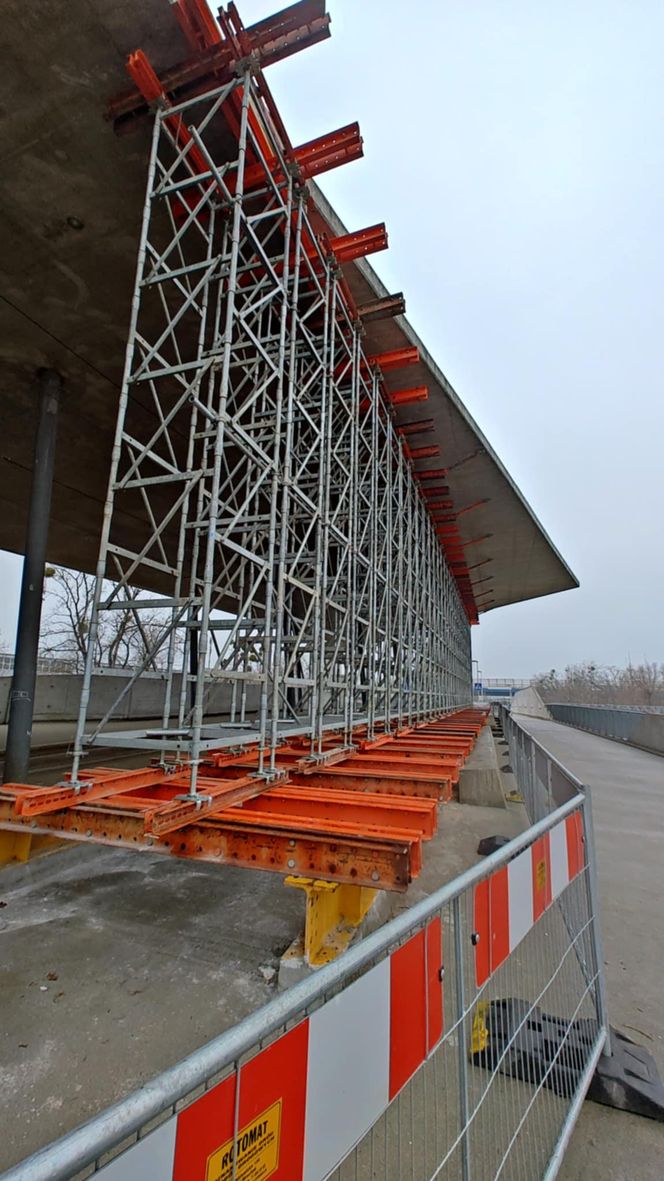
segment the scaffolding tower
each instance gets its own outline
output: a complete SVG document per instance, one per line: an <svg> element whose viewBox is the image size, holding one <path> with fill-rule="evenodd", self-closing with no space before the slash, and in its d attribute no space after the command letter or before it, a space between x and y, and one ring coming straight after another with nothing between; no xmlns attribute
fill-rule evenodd
<svg viewBox="0 0 664 1181"><path fill-rule="evenodd" d="M249 57L226 83L176 104L167 101L146 59L137 53L131 69L156 107L122 391L120 396L71 778L76 787L84 752L100 743L153 750L163 766L186 767L189 797L197 797L200 762L210 750L256 745L259 754L257 774L269 780L278 775L275 754L282 743L298 735L313 760L324 758L326 733L335 732L339 749L349 748L358 726L372 739L465 705L471 700L469 616L431 514L447 491L435 483L445 470L416 474L407 439L395 425L392 408L418 391L388 393L382 375L413 359L399 354L366 355L362 322L344 280L342 264L386 244L383 226L333 239L317 230L307 161L352 158L357 129L294 153L256 63ZM142 613L162 609L164 622L156 634L143 628L144 654L103 719L87 731L96 630L104 613L131 609L140 630ZM109 733L108 725L137 678L155 664L164 669L162 721L158 729ZM224 721L211 720L211 702L223 702Z"/></svg>

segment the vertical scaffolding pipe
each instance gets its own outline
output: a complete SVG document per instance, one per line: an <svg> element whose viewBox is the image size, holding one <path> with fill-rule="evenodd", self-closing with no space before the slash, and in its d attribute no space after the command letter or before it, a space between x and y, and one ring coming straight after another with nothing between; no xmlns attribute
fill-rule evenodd
<svg viewBox="0 0 664 1181"><path fill-rule="evenodd" d="M56 441L58 411L62 380L59 373L50 369L40 369L37 374L39 385L39 414L35 439L33 474L23 567L16 641L14 669L11 691L8 732L4 771L4 782L20 782L26 779L30 753L45 563L49 524Z"/></svg>

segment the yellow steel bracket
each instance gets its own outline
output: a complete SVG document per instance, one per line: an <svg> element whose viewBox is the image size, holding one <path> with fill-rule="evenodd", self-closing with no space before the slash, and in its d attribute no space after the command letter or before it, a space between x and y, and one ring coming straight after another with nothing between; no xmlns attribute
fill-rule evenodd
<svg viewBox="0 0 664 1181"><path fill-rule="evenodd" d="M32 837L30 833L25 833L3 830L0 834L0 865L14 861L25 862L29 860Z"/></svg>
<svg viewBox="0 0 664 1181"><path fill-rule="evenodd" d="M0 830L0 865L16 862L26 862L46 849L50 851L64 846L68 843L52 836L7 830Z"/></svg>
<svg viewBox="0 0 664 1181"><path fill-rule="evenodd" d="M356 930L368 912L378 891L372 888L336 883L291 875L285 878L285 885L304 890L306 897L304 944L305 961L312 966L320 966L334 959L348 947Z"/></svg>

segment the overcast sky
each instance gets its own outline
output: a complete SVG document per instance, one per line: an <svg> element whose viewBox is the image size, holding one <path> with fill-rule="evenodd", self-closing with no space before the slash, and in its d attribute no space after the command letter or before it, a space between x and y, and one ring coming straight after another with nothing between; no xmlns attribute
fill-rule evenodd
<svg viewBox="0 0 664 1181"><path fill-rule="evenodd" d="M323 177L321 186L351 230L385 220L391 248L370 261L389 288L406 294L408 317L472 413L580 581L582 589L489 613L473 631L474 651L486 676L523 676L586 659L611 664L664 659L663 411L664 95L661 60L664 41L664 2L658 0L413 0L328 0L333 38L269 70L269 81L295 144L358 119L365 142L365 158ZM1 561L3 588L0 632L5 643L13 644L19 561L8 556ZM279 8L278 0L245 0L239 5L247 25Z"/></svg>

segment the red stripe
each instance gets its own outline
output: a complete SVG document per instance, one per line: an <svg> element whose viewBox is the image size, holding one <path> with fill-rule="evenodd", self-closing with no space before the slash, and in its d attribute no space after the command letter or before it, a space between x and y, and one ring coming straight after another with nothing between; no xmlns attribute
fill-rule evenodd
<svg viewBox="0 0 664 1181"><path fill-rule="evenodd" d="M495 872L486 880L478 884L474 892L474 912L475 966L477 987L481 986L509 955L509 925L508 874L506 865Z"/></svg>
<svg viewBox="0 0 664 1181"><path fill-rule="evenodd" d="M393 1098L423 1062L427 1052L426 1013L425 931L420 931L390 956L390 1040L389 1099Z"/></svg>
<svg viewBox="0 0 664 1181"><path fill-rule="evenodd" d="M578 811L565 819L566 829L568 864L568 872L570 881L582 870L585 864L585 857L582 814Z"/></svg>
<svg viewBox="0 0 664 1181"><path fill-rule="evenodd" d="M301 1181L303 1165L309 1022L305 1020L243 1066L240 1077L240 1106L237 1127L240 1132L280 1101L278 1115L272 1117L272 1126L278 1122L278 1153L276 1170L269 1173L273 1181ZM211 1181L212 1177L224 1174L220 1160L211 1159L234 1140L236 1077L234 1073L180 1113L177 1128L173 1181Z"/></svg>

